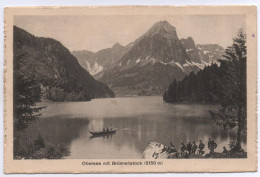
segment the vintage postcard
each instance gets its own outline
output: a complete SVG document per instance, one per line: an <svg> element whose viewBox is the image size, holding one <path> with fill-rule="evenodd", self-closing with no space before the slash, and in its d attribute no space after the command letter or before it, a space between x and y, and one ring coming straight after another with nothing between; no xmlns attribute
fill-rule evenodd
<svg viewBox="0 0 260 177"><path fill-rule="evenodd" d="M110 6L105 7L5 7L5 116L4 167L5 173L134 173L163 172L241 172L257 170L257 151L256 134L257 130L256 97L257 47L256 6L185 6L181 7L167 6Z"/></svg>

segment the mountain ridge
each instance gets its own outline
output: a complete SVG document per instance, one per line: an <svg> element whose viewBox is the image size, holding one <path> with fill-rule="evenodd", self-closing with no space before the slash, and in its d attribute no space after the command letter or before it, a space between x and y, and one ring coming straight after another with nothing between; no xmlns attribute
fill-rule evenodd
<svg viewBox="0 0 260 177"><path fill-rule="evenodd" d="M189 56L194 62L201 63L205 64L205 66L208 66L213 63L218 63L219 58L220 59L223 59L224 49L224 48L217 44L195 44L195 42L192 37L187 37L189 38L182 38L181 41L186 51Z"/></svg>
<svg viewBox="0 0 260 177"><path fill-rule="evenodd" d="M78 60L82 67L92 74L94 76L97 74L102 74L103 70L105 70L114 67L119 59L121 58L127 49L127 48L123 46L118 43L116 43L110 48L103 49L101 50L96 52L96 53L88 51L73 51L72 53Z"/></svg>
<svg viewBox="0 0 260 177"><path fill-rule="evenodd" d="M114 95L112 91L104 84L96 80L84 69L80 65L78 61L60 42L50 38L36 37L21 28L14 26L14 50L13 48L14 56L14 70L22 73L29 78L38 80L46 98L53 101L86 101L93 98L106 97L113 97Z"/></svg>
<svg viewBox="0 0 260 177"><path fill-rule="evenodd" d="M101 68L100 71L94 74L95 78L107 84L119 95L145 95L162 94L162 93L173 79L180 80L182 79L192 71L197 72L205 67L217 62L217 58L221 56L209 49L215 50L217 47L213 45L207 46L196 44L192 37L188 37L187 39L179 39L177 35L177 31L175 27L170 24L166 21L159 21L152 25L145 33L135 40L124 47L119 56L115 57L111 55L114 44L110 49L110 54L107 54L102 60L109 58L110 61L113 61L113 65L109 64L109 67L106 67L105 63L97 62L98 66L92 64L92 68ZM96 61L101 60L94 57L88 58L86 55L85 61L90 62L94 59ZM97 51L95 56L101 52ZM157 75L153 75L153 73L157 73ZM130 86L135 84L135 87ZM161 79L164 77L168 79ZM123 90L123 92L119 94Z"/></svg>

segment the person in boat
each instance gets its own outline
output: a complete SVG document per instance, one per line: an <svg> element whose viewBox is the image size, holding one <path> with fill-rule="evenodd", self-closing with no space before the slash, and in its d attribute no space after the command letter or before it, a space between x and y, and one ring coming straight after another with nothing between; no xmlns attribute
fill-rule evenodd
<svg viewBox="0 0 260 177"><path fill-rule="evenodd" d="M110 124L110 131L113 131L112 124Z"/></svg>
<svg viewBox="0 0 260 177"><path fill-rule="evenodd" d="M204 142L203 144L201 139L199 142L199 154L203 155L204 153L203 149L204 149L205 146Z"/></svg>
<svg viewBox="0 0 260 177"><path fill-rule="evenodd" d="M107 132L109 132L109 128L107 126Z"/></svg>
<svg viewBox="0 0 260 177"><path fill-rule="evenodd" d="M196 146L195 140L192 145L192 149L191 153L195 155L197 148L197 144Z"/></svg>
<svg viewBox="0 0 260 177"><path fill-rule="evenodd" d="M103 132L105 132L106 131L104 126L103 128Z"/></svg>

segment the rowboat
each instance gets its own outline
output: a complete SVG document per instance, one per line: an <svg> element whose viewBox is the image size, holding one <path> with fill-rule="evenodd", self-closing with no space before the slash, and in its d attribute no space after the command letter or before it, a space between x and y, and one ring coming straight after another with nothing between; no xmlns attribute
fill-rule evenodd
<svg viewBox="0 0 260 177"><path fill-rule="evenodd" d="M89 131L89 133L90 133L94 136L103 136L116 133L116 129L111 129L113 130L105 131Z"/></svg>

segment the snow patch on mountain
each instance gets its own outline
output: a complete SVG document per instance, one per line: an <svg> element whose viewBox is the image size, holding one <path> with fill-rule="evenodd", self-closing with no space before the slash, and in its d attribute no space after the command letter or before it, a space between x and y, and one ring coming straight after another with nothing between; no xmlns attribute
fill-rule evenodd
<svg viewBox="0 0 260 177"><path fill-rule="evenodd" d="M202 48L200 46L196 45L196 47L197 49L202 50Z"/></svg>
<svg viewBox="0 0 260 177"><path fill-rule="evenodd" d="M103 70L103 66L99 65L96 61L92 67L90 67L89 72L91 75L95 75L102 71ZM89 62L88 65L89 67Z"/></svg>
<svg viewBox="0 0 260 177"><path fill-rule="evenodd" d="M212 60L214 56L213 54L209 54L208 57Z"/></svg>
<svg viewBox="0 0 260 177"><path fill-rule="evenodd" d="M149 61L153 63L154 64L157 62L155 61L160 61L153 58L149 58Z"/></svg>
<svg viewBox="0 0 260 177"><path fill-rule="evenodd" d="M184 70L183 66L179 63L176 62L175 64L182 69L183 72Z"/></svg>
<svg viewBox="0 0 260 177"><path fill-rule="evenodd" d="M210 66L212 64L210 62L206 62L203 60L201 60L202 64L206 66Z"/></svg>
<svg viewBox="0 0 260 177"><path fill-rule="evenodd" d="M196 63L192 61L192 65L196 66L201 69L202 69L206 66L200 63Z"/></svg>
<svg viewBox="0 0 260 177"><path fill-rule="evenodd" d="M170 65L179 67L183 72L186 72L187 68L189 70L188 68L196 66L197 67L200 69L202 69L206 66L210 66L212 64L207 62L206 62L202 60L201 63L199 63L192 61L193 62L186 61L186 63L184 64L180 64L182 63L172 61L170 62L164 62L159 60L155 58L149 57L145 57L143 61L141 58L138 58L135 62L135 63L146 62L147 62L147 61L152 63L153 64L159 63L165 65Z"/></svg>
<svg viewBox="0 0 260 177"><path fill-rule="evenodd" d="M206 55L212 51L210 51L202 50L205 55Z"/></svg>
<svg viewBox="0 0 260 177"><path fill-rule="evenodd" d="M186 52L189 52L195 50L193 49L186 49Z"/></svg>
<svg viewBox="0 0 260 177"><path fill-rule="evenodd" d="M187 61L186 63L182 65L185 67L188 67L189 65L189 63Z"/></svg>
<svg viewBox="0 0 260 177"><path fill-rule="evenodd" d="M86 67L87 71L90 71L91 67L90 68L90 63L86 60L84 60L85 64L86 62L87 68Z"/></svg>
<svg viewBox="0 0 260 177"><path fill-rule="evenodd" d="M160 63L164 65L167 65L168 63L161 61L157 61Z"/></svg>
<svg viewBox="0 0 260 177"><path fill-rule="evenodd" d="M207 62L202 63L198 63L191 61L193 62L188 62L188 61L184 64L183 65L184 67L195 66L196 66L201 69L202 69L207 65L203 64Z"/></svg>

